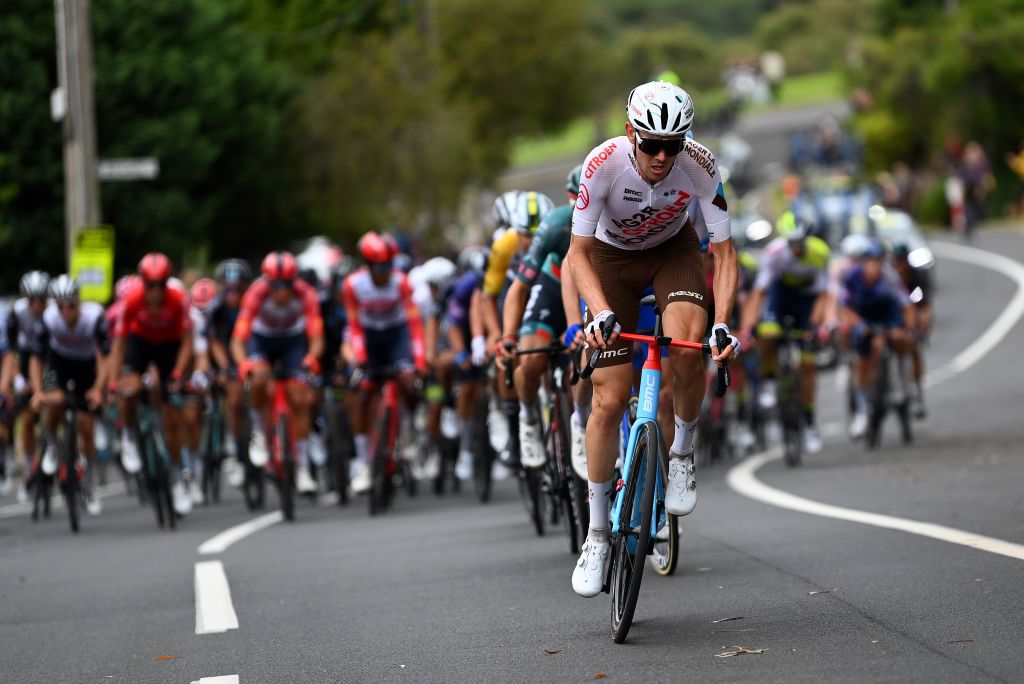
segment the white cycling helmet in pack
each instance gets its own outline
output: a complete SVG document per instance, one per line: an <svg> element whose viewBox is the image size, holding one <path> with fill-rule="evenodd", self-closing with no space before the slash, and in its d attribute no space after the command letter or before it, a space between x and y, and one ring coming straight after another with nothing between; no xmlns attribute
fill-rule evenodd
<svg viewBox="0 0 1024 684"><path fill-rule="evenodd" d="M52 298L60 304L78 301L80 292L78 282L68 274L63 274L50 282L49 287L49 292Z"/></svg>
<svg viewBox="0 0 1024 684"><path fill-rule="evenodd" d="M515 190L511 190L503 193L496 198L493 207L493 211L496 229L504 229L510 227L513 212L516 205L516 200L521 191Z"/></svg>
<svg viewBox="0 0 1024 684"><path fill-rule="evenodd" d="M550 198L540 192L531 191L519 193L511 219L511 228L521 233L531 235L535 233L544 217L553 210L555 205Z"/></svg>
<svg viewBox="0 0 1024 684"><path fill-rule="evenodd" d="M444 257L433 257L425 262L418 268L419 272L418 278L428 284L435 287L439 287L446 281L455 276L457 270L455 264L450 260Z"/></svg>
<svg viewBox="0 0 1024 684"><path fill-rule="evenodd" d="M631 91L627 101L627 120L636 129L647 134L670 137L683 137L689 130L693 120L694 110L692 100L688 93L678 86L664 81L653 81L636 87Z"/></svg>
<svg viewBox="0 0 1024 684"><path fill-rule="evenodd" d="M50 278L47 273L40 271L31 271L24 274L20 281L20 291L23 296L31 298L42 299L46 299Z"/></svg>

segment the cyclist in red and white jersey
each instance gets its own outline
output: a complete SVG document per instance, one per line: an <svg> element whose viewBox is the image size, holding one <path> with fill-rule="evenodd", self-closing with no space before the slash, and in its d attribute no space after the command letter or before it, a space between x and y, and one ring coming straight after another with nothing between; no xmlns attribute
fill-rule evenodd
<svg viewBox="0 0 1024 684"><path fill-rule="evenodd" d="M700 207L717 265L714 284L716 298L713 328L727 331L738 280L738 268L721 177L713 155L702 145L685 137L694 117L691 97L678 86L656 80L633 89L627 100L625 135L611 139L594 149L583 163L583 176L573 218L572 241L566 258L576 284L587 305L587 344L602 351L593 380L593 409L586 430L591 530L572 578L575 592L592 597L601 591L608 562L608 500L618 448L618 430L632 386L632 344L618 337L621 329L636 330L641 295L652 282L663 317L665 336L692 341L701 340L707 324L706 287L698 237L687 214L691 204ZM671 348L669 362L673 371L673 407L676 428L670 451L669 475L665 497L667 511L680 516L690 513L696 504L692 439L705 389L703 358L699 351ZM721 364L740 348L734 336L725 350L716 349L712 334L713 359ZM606 334L601 327L614 314L617 321Z"/></svg>
<svg viewBox="0 0 1024 684"><path fill-rule="evenodd" d="M189 289L188 298L193 329L193 355L184 396L183 413L185 428L185 437L182 456L183 468L189 471L189 493L194 504L201 504L204 500L201 484L204 464L199 452L201 439L204 408L203 398L210 384L211 365L208 326L208 308L217 294L217 284L211 278L199 278Z"/></svg>
<svg viewBox="0 0 1024 684"><path fill-rule="evenodd" d="M151 364L156 367L159 379L166 444L173 464L172 489L175 510L183 515L191 510L191 501L180 472L180 450L182 442L181 411L166 400L170 389L178 390L192 356L192 324L184 290L168 286L173 266L166 255L153 251L145 255L139 263L138 271L144 287L133 289L127 294L115 327L108 377L119 377L120 413L126 422L122 437L122 464L128 473L137 473L142 466L134 434L137 424L136 404L139 392L143 390L142 376Z"/></svg>
<svg viewBox="0 0 1024 684"><path fill-rule="evenodd" d="M289 383L287 393L295 437L296 471L296 487L300 493L316 492L316 484L309 471L309 434L314 394L305 378L320 374L320 358L324 350L323 325L317 292L315 288L299 278L296 260L290 252L276 251L265 256L261 268L263 276L249 287L242 300L241 309L232 334L231 349L238 365L238 376L250 379L250 410L252 433L249 446L249 458L253 465L261 467L269 460L267 429L272 429L265 419L272 391L272 366L277 362L294 381Z"/></svg>
<svg viewBox="0 0 1024 684"><path fill-rule="evenodd" d="M365 368L369 377L373 379L377 370L390 367L397 372L397 381L408 404L412 405L416 400L415 372L425 373L427 367L422 320L413 298L413 289L406 275L393 267L398 245L373 231L361 236L357 248L367 265L351 273L343 282L343 293L348 323L343 353L348 363ZM357 463L353 465L352 489L358 493L369 488L369 426L370 388L363 388L359 409L352 418Z"/></svg>

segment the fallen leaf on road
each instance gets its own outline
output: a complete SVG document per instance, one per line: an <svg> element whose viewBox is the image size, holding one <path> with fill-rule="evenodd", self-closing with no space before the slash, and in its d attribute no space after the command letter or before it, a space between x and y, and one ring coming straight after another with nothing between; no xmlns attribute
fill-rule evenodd
<svg viewBox="0 0 1024 684"><path fill-rule="evenodd" d="M767 648L753 649L740 646L732 646L734 650L721 653L714 656L722 658L737 656L743 654L761 654L768 650Z"/></svg>
<svg viewBox="0 0 1024 684"><path fill-rule="evenodd" d="M753 628L749 628L745 629L717 629L712 631L712 635L719 635L721 634L732 633L749 632L754 631Z"/></svg>
<svg viewBox="0 0 1024 684"><path fill-rule="evenodd" d="M168 655L160 655L156 656L155 660L159 661L180 659L182 656Z"/></svg>
<svg viewBox="0 0 1024 684"><path fill-rule="evenodd" d="M757 616L755 615L750 616L741 616L731 617L715 620L710 623L712 624L716 624L724 622L739 620L744 619L756 618Z"/></svg>
<svg viewBox="0 0 1024 684"><path fill-rule="evenodd" d="M973 639L963 639L961 640L952 640L945 643L949 644L973 643L976 641Z"/></svg>
<svg viewBox="0 0 1024 684"><path fill-rule="evenodd" d="M597 673L594 677L595 681L597 679L605 679L609 676L608 675L604 673Z"/></svg>
<svg viewBox="0 0 1024 684"><path fill-rule="evenodd" d="M881 642L878 640L872 640L871 643L873 644L877 644Z"/></svg>
<svg viewBox="0 0 1024 684"><path fill-rule="evenodd" d="M808 596L813 596L832 593L838 590L840 587L831 587L833 588L823 590L819 590L808 592Z"/></svg>
<svg viewBox="0 0 1024 684"><path fill-rule="evenodd" d="M696 569L699 572L707 572L712 570L712 568L708 567L701 567Z"/></svg>
<svg viewBox="0 0 1024 684"><path fill-rule="evenodd" d="M561 649L555 648L546 648L544 649L547 654L552 655L557 654L561 652Z"/></svg>

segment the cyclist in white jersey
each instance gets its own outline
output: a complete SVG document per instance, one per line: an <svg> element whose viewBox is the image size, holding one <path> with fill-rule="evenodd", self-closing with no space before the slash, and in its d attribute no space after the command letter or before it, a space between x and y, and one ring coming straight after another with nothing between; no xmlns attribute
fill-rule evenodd
<svg viewBox="0 0 1024 684"><path fill-rule="evenodd" d="M87 512L92 516L101 513L101 504L95 493L94 469L96 449L93 439L93 411L101 404L106 364L104 358L111 349L103 308L97 303L80 301L78 284L70 275L61 275L49 284L52 300L45 309L39 334L32 342L30 365L30 378L33 391L32 404L36 411L44 410L44 425L49 437L41 468L49 474L58 469L55 433L63 415L64 392L70 387L77 410L78 433L88 465L85 472L84 491Z"/></svg>
<svg viewBox="0 0 1024 684"><path fill-rule="evenodd" d="M691 203L700 208L716 262L714 327L711 340L714 361L721 363L737 353L739 344L734 336L724 351L714 347L714 328L727 332L738 281L738 266L721 178L712 153L685 135L693 120L693 103L684 89L658 80L634 88L627 101L626 135L611 139L594 149L583 163L583 176L573 218L572 241L566 258L577 286L587 305L587 345L603 350L593 377L594 397L586 434L590 508L590 532L573 575L573 589L582 596L595 596L603 586L609 555L609 498L618 446L618 431L632 385L632 345L617 335L622 329L635 330L642 292L652 283L663 317L665 336L698 342L706 329L705 279L698 237L687 214ZM670 452L669 478L665 499L667 511L679 515L691 513L696 503L692 440L705 388L703 358L698 351L672 348L669 359L673 372L673 405L676 429ZM614 314L618 321L606 336L601 326Z"/></svg>

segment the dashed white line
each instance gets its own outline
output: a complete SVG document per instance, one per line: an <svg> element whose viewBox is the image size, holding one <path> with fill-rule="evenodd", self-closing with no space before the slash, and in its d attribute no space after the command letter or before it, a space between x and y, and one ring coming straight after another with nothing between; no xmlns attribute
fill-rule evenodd
<svg viewBox="0 0 1024 684"><path fill-rule="evenodd" d="M239 675L225 675L227 676L205 677L201 678L200 680L192 681L191 684L239 684Z"/></svg>
<svg viewBox="0 0 1024 684"><path fill-rule="evenodd" d="M957 529L934 524L835 506L800 497L764 484L755 476L758 470L771 461L781 458L783 452L777 447L752 456L732 468L727 477L728 486L741 495L771 505L809 514L906 532L1017 559L1024 560L1024 545L1014 543ZM963 262L998 271L1017 283L1017 291L999 316L974 342L948 362L926 376L926 384L930 387L949 379L975 365L1002 341L1024 315L1024 264L1006 257L970 247L948 243L934 242L931 249L940 257ZM835 430L834 424L823 425L823 433Z"/></svg>
<svg viewBox="0 0 1024 684"><path fill-rule="evenodd" d="M235 543L259 531L282 521L284 517L280 511L276 511L258 517L230 528L203 542L198 548L199 555L219 554Z"/></svg>
<svg viewBox="0 0 1024 684"><path fill-rule="evenodd" d="M195 631L196 635L219 633L238 628L238 619L233 606L228 582L221 561L203 561L195 564L194 584L196 612L196 622Z"/></svg>

